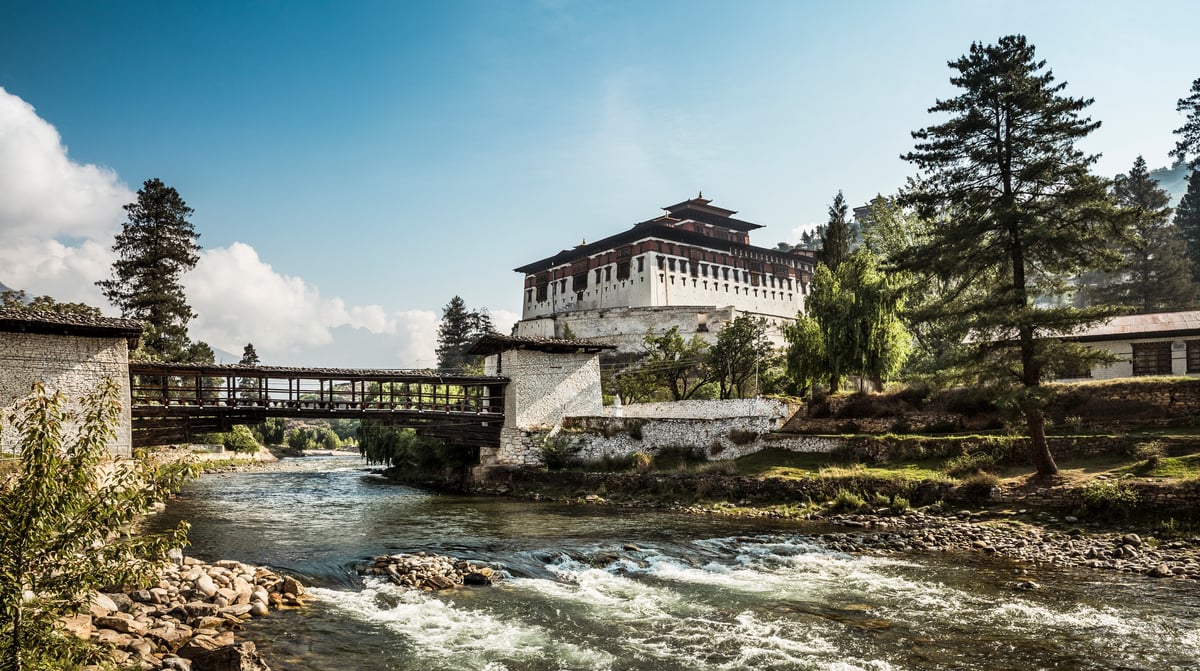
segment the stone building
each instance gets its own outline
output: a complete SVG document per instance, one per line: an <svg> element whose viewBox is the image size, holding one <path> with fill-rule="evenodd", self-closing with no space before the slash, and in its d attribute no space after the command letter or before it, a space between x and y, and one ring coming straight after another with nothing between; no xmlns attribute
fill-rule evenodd
<svg viewBox="0 0 1200 671"><path fill-rule="evenodd" d="M110 377L119 385L122 410L116 440L109 448L114 455L127 456L131 455L130 434L130 398L128 356L130 349L135 348L142 332L141 322L133 320L0 309L0 452L13 453L18 446L17 436L9 418L18 400L26 396L36 381L41 381L48 390L61 392L73 402L96 389L104 378Z"/></svg>
<svg viewBox="0 0 1200 671"><path fill-rule="evenodd" d="M1063 380L1108 379L1155 375L1200 376L1200 311L1174 312L1118 316L1075 335L1073 339L1086 345L1113 353L1118 358L1115 363L1098 367L1079 375L1067 376Z"/></svg>
<svg viewBox="0 0 1200 671"><path fill-rule="evenodd" d="M803 250L783 251L751 245L748 233L763 226L734 218L735 211L717 207L701 196L666 207L664 215L636 224L630 229L514 269L525 276L522 317L514 333L519 336L550 338L570 334L579 339L613 344L622 352L640 351L647 328L660 332L677 325L685 338L696 332L712 342L721 325L741 314L763 318L777 326L793 319L803 309L815 261L812 252ZM780 341L779 328L772 333Z"/></svg>

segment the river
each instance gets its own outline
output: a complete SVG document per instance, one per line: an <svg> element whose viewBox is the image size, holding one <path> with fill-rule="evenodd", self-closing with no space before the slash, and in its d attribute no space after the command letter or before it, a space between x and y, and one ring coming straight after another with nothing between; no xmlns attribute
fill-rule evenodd
<svg viewBox="0 0 1200 671"><path fill-rule="evenodd" d="M722 518L616 508L439 495L384 481L357 459L313 457L283 461L277 470L205 476L187 486L156 523L166 525L185 518L192 523L190 554L206 559L232 559L275 567L302 577L318 600L305 611L284 611L253 621L239 635L255 642L275 671L395 670L562 670L827 669L831 670L1200 669L1200 589L1194 583L1040 567L1029 575L1045 587L1032 592L1013 588L1015 563L976 554L927 554L885 558L846 555L821 547L818 534L829 531L808 523ZM500 568L508 577L495 587L408 593L384 582L358 579L353 566L376 554L423 551L456 556Z"/></svg>

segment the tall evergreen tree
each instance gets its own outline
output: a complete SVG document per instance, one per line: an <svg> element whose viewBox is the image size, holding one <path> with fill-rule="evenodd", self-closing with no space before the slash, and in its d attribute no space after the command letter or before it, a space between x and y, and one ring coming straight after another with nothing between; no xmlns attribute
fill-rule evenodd
<svg viewBox="0 0 1200 671"><path fill-rule="evenodd" d="M1170 223L1170 197L1150 175L1143 157L1138 156L1128 175L1119 176L1114 183L1113 194L1117 203L1130 211L1132 227L1130 234L1120 251L1124 257L1118 277L1094 291L1096 302L1125 305L1143 313L1187 309L1196 306L1197 287L1192 278L1187 258L1187 247L1177 227Z"/></svg>
<svg viewBox="0 0 1200 671"><path fill-rule="evenodd" d="M468 355L467 350L482 336L494 330L490 316L485 310L470 311L461 297L455 295L443 310L443 315L438 331L438 345L436 349L439 370L450 371L459 371L480 365L480 358Z"/></svg>
<svg viewBox="0 0 1200 671"><path fill-rule="evenodd" d="M850 223L847 218L848 210L842 191L840 189L828 211L829 219L822 233L821 242L821 250L818 255L818 260L824 262L831 270L835 270L849 255L853 235Z"/></svg>
<svg viewBox="0 0 1200 671"><path fill-rule="evenodd" d="M1187 114L1184 125L1173 132L1181 137L1170 155L1189 162L1189 166L1194 170L1200 169L1200 77L1193 81L1189 97L1178 99L1177 106L1177 111Z"/></svg>
<svg viewBox="0 0 1200 671"><path fill-rule="evenodd" d="M1044 434L1044 380L1056 369L1070 365L1087 365L1104 358L1099 352L1055 338L1107 317L1111 311L1047 305L1034 299L1064 293L1065 280L1095 267L1110 268L1117 260L1109 241L1125 237L1126 218L1117 215L1107 191L1107 183L1089 172L1097 157L1085 155L1075 145L1100 125L1080 115L1093 101L1063 96L1064 83L1058 83L1023 36L1004 36L995 44L972 44L969 53L949 63L959 95L936 103L929 112L950 115L948 120L914 132L915 150L903 157L923 170L918 185L905 196L927 218L939 211L953 211L907 254L906 267L923 268L956 283L941 311L955 315L963 337L970 339L972 358L964 372L1007 390L1007 398L1023 413L1030 438L1032 460L1041 476L1058 473Z"/></svg>
<svg viewBox="0 0 1200 671"><path fill-rule="evenodd" d="M1195 281L1200 282L1200 170L1193 170L1188 178L1188 186L1186 191L1175 211L1174 223L1185 242L1192 276Z"/></svg>
<svg viewBox="0 0 1200 671"><path fill-rule="evenodd" d="M261 392L259 388L259 378L241 378L238 383L240 398L247 400L255 400L260 398ZM238 364L242 366L257 366L261 363L259 357L252 343L248 343L244 348L242 357Z"/></svg>
<svg viewBox="0 0 1200 671"><path fill-rule="evenodd" d="M107 299L120 310L123 316L143 320L149 326L143 338L143 348L148 356L168 361L204 359L204 351L190 344L187 333L188 322L195 316L187 302L180 280L182 275L196 265L200 248L196 241L199 237L189 219L193 211L174 189L155 178L146 181L137 194L137 200L124 206L127 213L127 220L112 247L118 256L112 267L112 278L97 282Z"/></svg>

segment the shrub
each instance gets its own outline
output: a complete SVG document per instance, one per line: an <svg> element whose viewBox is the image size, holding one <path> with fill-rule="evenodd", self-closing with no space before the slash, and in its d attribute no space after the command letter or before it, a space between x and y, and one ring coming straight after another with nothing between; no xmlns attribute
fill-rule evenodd
<svg viewBox="0 0 1200 671"><path fill-rule="evenodd" d="M759 436L758 432L738 429L731 429L728 435L731 442L736 445L740 446L749 444L755 441Z"/></svg>
<svg viewBox="0 0 1200 671"><path fill-rule="evenodd" d="M556 435L547 434L541 440L539 447L543 462L549 470L559 470L578 463L578 455L583 447L582 443L570 436L560 434Z"/></svg>
<svg viewBox="0 0 1200 671"><path fill-rule="evenodd" d="M260 443L264 445L283 445L286 431L286 420L279 418L269 418L264 421L253 428L253 432Z"/></svg>
<svg viewBox="0 0 1200 671"><path fill-rule="evenodd" d="M993 474L981 471L962 479L960 486L960 493L965 500L972 502L980 502L987 501L991 496L994 489L999 486L1000 481L998 477Z"/></svg>
<svg viewBox="0 0 1200 671"><path fill-rule="evenodd" d="M867 507L866 501L858 494L845 489L839 489L831 500L826 505L827 510L831 512L859 512Z"/></svg>
<svg viewBox="0 0 1200 671"><path fill-rule="evenodd" d="M1133 456L1138 459L1143 461L1146 468L1151 469L1156 468L1166 455L1166 450L1164 445L1159 441L1147 441L1149 442L1140 443L1133 449Z"/></svg>
<svg viewBox="0 0 1200 671"><path fill-rule="evenodd" d="M637 472L641 473L649 471L653 465L653 457L648 453L644 451L637 451L630 455L633 467Z"/></svg>
<svg viewBox="0 0 1200 671"><path fill-rule="evenodd" d="M260 446L249 427L242 425L235 425L231 431L223 434L222 444L227 449L237 452L253 453L258 451Z"/></svg>
<svg viewBox="0 0 1200 671"><path fill-rule="evenodd" d="M642 430L644 422L633 420L627 420L626 427L627 432L630 438L636 440L643 440L643 435Z"/></svg>
<svg viewBox="0 0 1200 671"><path fill-rule="evenodd" d="M668 446L660 449L654 456L654 465L657 470L685 470L694 465L706 463L707 459L702 448L675 446Z"/></svg>
<svg viewBox="0 0 1200 671"><path fill-rule="evenodd" d="M998 460L993 454L980 452L976 453L959 455L950 459L944 464L943 469L950 477L963 478L990 471L997 466Z"/></svg>
<svg viewBox="0 0 1200 671"><path fill-rule="evenodd" d="M163 534L128 533L133 523L195 472L191 466L157 468L142 455L131 463L109 464L107 444L115 437L120 415L119 387L109 378L95 392L84 399L79 413L68 410L65 398L59 393L48 395L40 383L34 386L32 393L18 404L13 424L19 433L20 471L0 486L0 669L64 669L99 660L94 647L64 634L56 625L59 618L85 611L92 591L111 585L148 585L154 583L170 549L186 544L186 523Z"/></svg>
<svg viewBox="0 0 1200 671"><path fill-rule="evenodd" d="M319 449L336 450L341 447L341 441L328 426L306 427L295 428L287 434L286 439L287 445L294 450L314 450Z"/></svg>
<svg viewBox="0 0 1200 671"><path fill-rule="evenodd" d="M1138 497L1136 491L1126 484L1113 480L1094 480L1080 489L1081 513L1106 518L1113 518L1126 519L1132 513L1138 502Z"/></svg>
<svg viewBox="0 0 1200 671"><path fill-rule="evenodd" d="M908 499L902 496L897 495L892 498L890 506L893 513L898 514L902 514L910 510L911 510L911 505Z"/></svg>
<svg viewBox="0 0 1200 671"><path fill-rule="evenodd" d="M930 386L925 385L914 385L905 387L897 392L895 396L900 401L915 409L919 409L923 408L931 392Z"/></svg>

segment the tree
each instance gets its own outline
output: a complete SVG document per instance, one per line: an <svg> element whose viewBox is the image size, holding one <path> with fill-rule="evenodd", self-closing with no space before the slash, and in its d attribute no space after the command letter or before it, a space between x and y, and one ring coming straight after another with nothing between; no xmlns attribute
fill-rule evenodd
<svg viewBox="0 0 1200 671"><path fill-rule="evenodd" d="M113 266L111 279L96 282L106 297L126 317L142 320L149 325L142 339L144 349L151 358L167 361L188 361L203 357L204 352L192 349L187 333L188 322L195 316L188 304L180 281L182 275L196 265L200 248L196 241L199 236L188 219L193 213L174 188L165 186L159 179L149 179L137 193L137 200L124 206L128 218L117 237L113 248L118 257Z"/></svg>
<svg viewBox="0 0 1200 671"><path fill-rule="evenodd" d="M828 370L824 339L817 321L809 315L800 314L793 323L785 325L784 330L786 345L784 356L784 363L787 376L793 380L800 396L804 396L828 375Z"/></svg>
<svg viewBox="0 0 1200 671"><path fill-rule="evenodd" d="M950 81L961 90L957 97L938 101L929 112L950 114L947 121L915 132L916 149L903 157L924 171L921 180L905 197L924 217L952 210L907 256L906 268L931 271L954 284L941 311L956 315L962 335L972 343L973 362L965 371L985 381L1006 386L1010 399L1023 413L1030 438L1032 459L1040 476L1058 472L1044 436L1044 378L1058 366L1091 364L1083 350L1055 339L1112 315L1112 310L1050 306L1035 299L1066 292L1065 279L1095 268L1109 269L1117 260L1109 241L1125 237L1126 219L1115 213L1104 181L1088 171L1097 157L1084 155L1075 145L1100 125L1080 115L1093 101L1062 96L1066 83L1054 84L1054 77L1022 36L1005 36L993 45L971 44L970 53L948 64L957 72Z"/></svg>
<svg viewBox="0 0 1200 671"><path fill-rule="evenodd" d="M30 300L24 290L6 290L0 293L0 308L13 310L52 313L62 315L71 315L89 317L102 317L100 309L79 302L60 302L48 295L37 296Z"/></svg>
<svg viewBox="0 0 1200 671"><path fill-rule="evenodd" d="M871 380L876 390L881 389L883 380L894 375L907 357L910 338L899 316L903 306L899 282L881 270L878 257L867 248L860 248L853 253L834 271L820 262L814 274L807 309L813 324L799 322L791 332L784 332L790 346L785 356L791 368L804 378L813 378L826 373L830 391L838 392L844 375L858 375L860 379Z"/></svg>
<svg viewBox="0 0 1200 671"><path fill-rule="evenodd" d="M1170 155L1179 159L1189 161L1189 167L1195 170L1200 169L1200 78L1193 81L1189 96L1179 99L1177 103L1177 111L1187 114L1184 125L1173 132L1181 136Z"/></svg>
<svg viewBox="0 0 1200 671"><path fill-rule="evenodd" d="M818 260L825 263L831 270L835 270L849 254L853 235L850 224L847 218L848 208L842 192L839 191L829 209L829 220L821 234L821 250L817 255Z"/></svg>
<svg viewBox="0 0 1200 671"><path fill-rule="evenodd" d="M239 390L239 398L246 400L257 400L261 398L260 383L259 378L241 378L238 384ZM260 364L260 360L252 343L248 343L244 348L242 357L238 365L256 367Z"/></svg>
<svg viewBox="0 0 1200 671"><path fill-rule="evenodd" d="M1193 279L1200 283L1200 170L1193 170L1188 178L1188 187L1175 211L1174 223L1185 242Z"/></svg>
<svg viewBox="0 0 1200 671"><path fill-rule="evenodd" d="M1119 176L1114 183L1113 196L1119 205L1129 210L1132 227L1129 236L1122 244L1117 240L1123 259L1119 273L1092 293L1096 302L1125 305L1143 313L1193 308L1197 299L1197 287L1193 280L1187 258L1187 246L1177 227L1170 223L1170 197L1150 175L1143 158L1139 155L1128 175Z"/></svg>
<svg viewBox="0 0 1200 671"><path fill-rule="evenodd" d="M710 350L707 364L709 378L718 382L720 389L720 398L745 397L747 384L760 370L764 370L772 363L773 350L766 333L766 320L740 315L722 327L717 336L717 342Z"/></svg>
<svg viewBox="0 0 1200 671"><path fill-rule="evenodd" d="M443 310L443 315L438 331L438 345L436 349L439 370L448 371L460 371L469 367L477 367L482 359L467 354L467 350L482 336L493 331L490 315L485 311L469 311L461 297L455 295Z"/></svg>
<svg viewBox="0 0 1200 671"><path fill-rule="evenodd" d="M640 368L655 387L666 389L674 401L690 399L705 384L710 381L704 364L708 346L698 335L694 335L686 342L680 334L678 326L673 326L661 335L656 335L649 328L643 340L647 354Z"/></svg>
<svg viewBox="0 0 1200 671"><path fill-rule="evenodd" d="M107 446L115 437L120 411L118 386L110 379L83 400L79 412L69 410L62 393L49 394L39 383L18 406L11 425L20 433L19 470L0 486L0 669L65 668L89 661L89 651L56 627L59 618L85 610L91 592L108 585L145 585L158 581L157 572L165 564L167 551L185 544L187 523L163 534L129 533L129 527L193 473L186 467L158 470L147 460L114 464L107 462Z"/></svg>

